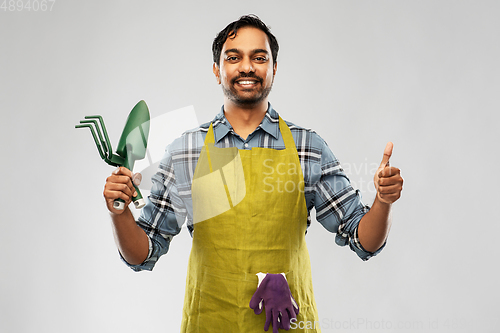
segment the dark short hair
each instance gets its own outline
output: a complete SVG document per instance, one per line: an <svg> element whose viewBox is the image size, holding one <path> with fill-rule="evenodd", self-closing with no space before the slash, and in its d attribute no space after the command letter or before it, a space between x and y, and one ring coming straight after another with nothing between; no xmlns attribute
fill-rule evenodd
<svg viewBox="0 0 500 333"><path fill-rule="evenodd" d="M221 31L217 35L212 44L213 60L219 67L220 63L220 58L223 45L228 38L235 38L237 33L238 29L249 26L254 27L263 31L267 35L269 42L273 59L273 63L276 63L278 54L279 46L276 38L270 31L269 27L263 22L255 15L246 15L239 18L239 20L232 22Z"/></svg>

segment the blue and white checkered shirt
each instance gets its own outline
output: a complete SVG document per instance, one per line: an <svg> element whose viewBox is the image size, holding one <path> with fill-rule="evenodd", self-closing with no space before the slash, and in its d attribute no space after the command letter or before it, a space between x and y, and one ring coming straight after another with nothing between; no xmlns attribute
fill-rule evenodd
<svg viewBox="0 0 500 333"><path fill-rule="evenodd" d="M341 246L348 245L364 261L380 252L385 245L374 253L364 250L358 239L357 231L358 223L370 208L362 203L359 191L352 188L349 181L340 164L323 139L314 131L297 126L285 120L291 131L297 149L305 183L305 197L308 210L307 226L311 224L310 210L316 208L316 218L327 230L336 234L335 242ZM153 185L137 223L148 234L150 247L148 257L141 265L127 265L137 271L144 270L152 270L160 256L167 253L172 237L179 233L183 224L187 221L187 227L191 234L193 230L193 214L191 194L191 185L198 158L211 122L186 132L169 145L156 173L152 179ZM269 105L267 112L260 125L244 140L235 132L224 114L223 107L213 121L215 144L219 148L234 147L241 149L250 149L257 147L276 149L284 149L285 145L280 134L278 113Z"/></svg>

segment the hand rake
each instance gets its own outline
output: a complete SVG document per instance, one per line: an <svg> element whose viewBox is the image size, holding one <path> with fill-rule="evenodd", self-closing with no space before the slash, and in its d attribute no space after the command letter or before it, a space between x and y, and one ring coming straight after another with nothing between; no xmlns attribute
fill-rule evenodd
<svg viewBox="0 0 500 333"><path fill-rule="evenodd" d="M79 125L74 128L89 128L93 137L101 158L108 164L114 166L122 166L132 171L136 160L140 160L145 158L150 125L150 116L148 108L145 102L141 99L135 106L129 114L116 149L116 154L113 154L112 149L104 122L102 117L98 115L89 116L85 116L85 120L81 120ZM135 206L138 210L146 204L138 187L134 185L137 195L133 200ZM123 210L125 207L125 202L121 199L115 199L113 207L118 210Z"/></svg>

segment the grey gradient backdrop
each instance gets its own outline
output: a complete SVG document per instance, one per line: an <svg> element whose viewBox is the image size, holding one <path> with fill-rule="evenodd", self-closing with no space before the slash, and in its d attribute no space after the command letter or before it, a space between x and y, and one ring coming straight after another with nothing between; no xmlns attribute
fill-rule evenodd
<svg viewBox="0 0 500 333"><path fill-rule="evenodd" d="M222 104L222 94L212 74L211 43L216 33L241 15L255 12L270 26L280 42L278 73L270 100L285 119L313 129L326 140L370 205L375 195L368 185L388 140L395 142L392 164L401 168L405 181L403 196L393 207L393 225L387 247L379 256L363 263L349 249L335 246L334 236L314 221L307 235L312 264L315 294L324 332L496 332L500 327L498 316L498 206L499 192L498 121L500 4L496 1L205 1L56 1L51 11L37 12L0 10L0 71L2 208L0 230L0 332L136 332L142 329L176 333L180 326L187 262L192 239L185 228L172 242L170 252L160 260L153 272L134 273L119 261L102 195L104 181L113 169L100 160L89 133L73 127L83 116L96 113L104 115L113 144L118 140L126 115L139 99L147 100L153 118L192 105L197 123L211 120Z"/></svg>

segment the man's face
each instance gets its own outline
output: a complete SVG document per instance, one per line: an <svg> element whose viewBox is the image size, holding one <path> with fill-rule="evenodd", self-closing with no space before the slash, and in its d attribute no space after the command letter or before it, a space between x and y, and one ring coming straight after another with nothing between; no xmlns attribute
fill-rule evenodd
<svg viewBox="0 0 500 333"><path fill-rule="evenodd" d="M267 36L264 32L259 29L251 27L244 27L239 29L235 38L228 38L224 44L222 49L219 68L215 63L213 69L218 81L222 86L225 96L234 103L241 106L251 106L267 100L267 96L271 90L277 66L273 62L270 47Z"/></svg>

